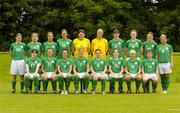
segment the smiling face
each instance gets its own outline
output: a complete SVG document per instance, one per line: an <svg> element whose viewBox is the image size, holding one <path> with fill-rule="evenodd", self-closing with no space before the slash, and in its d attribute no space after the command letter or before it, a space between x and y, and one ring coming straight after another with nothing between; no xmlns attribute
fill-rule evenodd
<svg viewBox="0 0 180 113"><path fill-rule="evenodd" d="M63 30L61 33L61 35L63 39L67 38L68 34L66 30Z"/></svg>
<svg viewBox="0 0 180 113"><path fill-rule="evenodd" d="M152 41L153 39L153 35L149 33L147 35L147 41Z"/></svg>
<svg viewBox="0 0 180 113"><path fill-rule="evenodd" d="M96 50L95 55L96 53L96 58L101 58L101 51L100 50Z"/></svg>
<svg viewBox="0 0 180 113"><path fill-rule="evenodd" d="M35 50L34 49L31 53L31 55L33 59L36 58L37 54L37 51Z"/></svg>
<svg viewBox="0 0 180 113"><path fill-rule="evenodd" d="M113 54L114 56L114 58L118 58L119 53L117 49L115 49Z"/></svg>
<svg viewBox="0 0 180 113"><path fill-rule="evenodd" d="M50 49L48 49L47 54L48 57L52 57L53 53L53 51L50 47Z"/></svg>
<svg viewBox="0 0 180 113"><path fill-rule="evenodd" d="M132 39L136 39L137 35L137 32L134 30L132 30L130 34L131 38Z"/></svg>
<svg viewBox="0 0 180 113"><path fill-rule="evenodd" d="M32 42L37 42L38 40L38 34L36 33L32 33L31 40L32 38Z"/></svg>
<svg viewBox="0 0 180 113"><path fill-rule="evenodd" d="M153 52L149 51L147 53L147 57L150 61L152 58L152 53Z"/></svg>
<svg viewBox="0 0 180 113"><path fill-rule="evenodd" d="M166 44L167 42L167 40L166 35L162 35L160 38L161 45L162 44Z"/></svg>
<svg viewBox="0 0 180 113"><path fill-rule="evenodd" d="M21 42L22 40L22 36L21 35L17 35L16 38L16 42Z"/></svg>
<svg viewBox="0 0 180 113"><path fill-rule="evenodd" d="M131 60L135 59L136 54L135 50L131 50L130 53L130 59L133 59Z"/></svg>
<svg viewBox="0 0 180 113"><path fill-rule="evenodd" d="M102 38L103 34L103 30L102 29L98 29L97 32L97 38Z"/></svg>
<svg viewBox="0 0 180 113"><path fill-rule="evenodd" d="M114 38L119 38L120 34L121 33L115 32L113 34Z"/></svg>
<svg viewBox="0 0 180 113"><path fill-rule="evenodd" d="M79 56L80 58L84 57L84 49L80 48L79 51Z"/></svg>
<svg viewBox="0 0 180 113"><path fill-rule="evenodd" d="M67 57L67 50L63 50L62 55L63 59L66 59Z"/></svg>
<svg viewBox="0 0 180 113"><path fill-rule="evenodd" d="M54 37L52 32L49 32L47 35L48 41L51 42L53 41L53 37Z"/></svg>

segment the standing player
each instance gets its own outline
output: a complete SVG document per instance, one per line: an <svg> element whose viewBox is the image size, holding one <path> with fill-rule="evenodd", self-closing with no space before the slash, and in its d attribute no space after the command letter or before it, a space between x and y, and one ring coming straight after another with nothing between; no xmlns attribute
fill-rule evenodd
<svg viewBox="0 0 180 113"><path fill-rule="evenodd" d="M119 88L118 89L119 93L122 93L123 85L123 73L122 75L123 71L123 64L124 66L123 60L119 57L119 53L118 49L114 49L113 54L113 58L110 59L108 63L109 67L110 75L110 93L114 93L115 89L115 80L117 79L119 84Z"/></svg>
<svg viewBox="0 0 180 113"><path fill-rule="evenodd" d="M156 53L156 57L159 64L158 67L159 67L159 71L161 79L161 83L163 91L162 93L165 94L167 93L167 91L169 84L169 75L172 71L173 67L173 49L171 45L167 44L167 39L166 35L162 34L160 38L161 44L157 46Z"/></svg>
<svg viewBox="0 0 180 113"><path fill-rule="evenodd" d="M89 74L88 76L89 68L89 63L88 59L84 57L84 50L83 48L79 48L79 52L77 53L79 53L79 57L74 60L74 64L73 68L74 74L73 80L74 79L75 90L75 94L79 93L78 92L79 87L79 83L78 79L82 79L83 81L83 91L86 95L89 83Z"/></svg>
<svg viewBox="0 0 180 113"><path fill-rule="evenodd" d="M96 49L95 52L96 56L95 57L91 62L91 67L93 82L93 90L92 94L95 94L96 92L97 80L101 79L99 80L101 80L101 84L102 94L105 94L106 76L105 72L107 71L106 61L102 58L101 54L101 50L100 49Z"/></svg>
<svg viewBox="0 0 180 113"><path fill-rule="evenodd" d="M73 40L73 45L72 49L74 56L74 58L78 58L79 57L79 53L77 52L79 52L79 48L83 48L84 50L84 55L87 59L88 57L88 55L90 51L90 43L89 39L83 37L85 37L85 32L82 28L80 31L79 29L79 33L78 36L80 37Z"/></svg>
<svg viewBox="0 0 180 113"><path fill-rule="evenodd" d="M62 52L62 59L59 59L57 62L57 70L59 74L58 73L59 88L60 89L59 93L63 94L67 94L69 93L69 89L71 78L72 65L72 61L71 60L67 58L68 52L68 50L64 49ZM65 89L66 89L64 92L64 80L65 82Z"/></svg>
<svg viewBox="0 0 180 113"><path fill-rule="evenodd" d="M38 33L34 33L36 32L32 33L31 37L32 41L31 42L27 44L27 52L28 54L27 55L29 59L31 56L31 51L35 49L36 49L38 53L37 54L38 57L41 58L41 55L42 45L39 41L38 43Z"/></svg>
<svg viewBox="0 0 180 113"><path fill-rule="evenodd" d="M72 57L71 56L72 42L73 41L67 38L68 34L66 29L62 29L61 33L62 39L58 39L57 42L58 50L58 54L57 59L61 59L62 57L62 52L65 48L68 52L68 58Z"/></svg>
<svg viewBox="0 0 180 113"><path fill-rule="evenodd" d="M157 45L155 41L153 40L154 34L152 32L148 32L147 35L147 39L143 44L143 59L146 59L147 57L147 51L150 50L152 51L152 55L154 55L151 57L156 58L156 53L155 55Z"/></svg>
<svg viewBox="0 0 180 113"><path fill-rule="evenodd" d="M109 46L109 50L111 58L113 58L113 54L115 49L118 49L119 55L118 57L121 59L123 59L124 45L124 41L123 40L119 38L120 33L119 30L115 29L113 32L113 36L115 37L111 40L110 39Z"/></svg>
<svg viewBox="0 0 180 113"><path fill-rule="evenodd" d="M137 58L136 60L136 52L135 50L131 50L130 53L130 60L129 58L126 62L125 69L126 75L125 77L128 91L127 92L127 93L131 93L131 80L135 80L136 86L136 93L140 93L139 89L141 82L141 77L142 79L141 75L141 71L140 62Z"/></svg>
<svg viewBox="0 0 180 113"><path fill-rule="evenodd" d="M38 80L40 76L38 72L39 69L41 64L41 59L37 57L37 50L35 49L31 51L31 58L28 58L26 61L26 67L25 80L24 78L25 82L25 91L26 93L30 93L30 88L29 90L30 86L30 80L33 80L34 84L34 93L39 93L38 90L38 82L39 84Z"/></svg>
<svg viewBox="0 0 180 113"><path fill-rule="evenodd" d="M127 41L126 42L125 47L126 45L126 54L127 60L128 60L130 56L130 52L131 50L135 50L136 52L136 56L135 56L140 62L140 52L141 54L143 50L142 41L136 38L137 36L137 31L133 29L132 31L131 29L130 35L131 37L132 38Z"/></svg>
<svg viewBox="0 0 180 113"><path fill-rule="evenodd" d="M30 58L31 58L31 51L35 49L37 50L37 57L41 58L42 50L42 44L39 42L38 41L39 37L38 39L38 33L34 32L31 34L31 39L32 41L31 42L27 44L27 57ZM41 76L39 79L39 83L38 90L40 93L41 81ZM32 88L32 84L30 80L30 92Z"/></svg>
<svg viewBox="0 0 180 113"><path fill-rule="evenodd" d="M102 58L105 59L106 59L106 54L108 50L108 41L104 38L103 37L103 30L102 29L98 29L97 32L97 37L96 38L92 40L91 45L91 50L93 57L93 59L96 55L96 51L95 53L96 49L100 49L101 50Z"/></svg>
<svg viewBox="0 0 180 113"><path fill-rule="evenodd" d="M53 50L53 55L51 56L56 57L57 53L57 43L54 42L53 39L54 36L52 32L48 32L47 35L48 41L44 43L43 44L42 49L44 57L47 57L47 50L50 48L54 49Z"/></svg>
<svg viewBox="0 0 180 113"><path fill-rule="evenodd" d="M142 62L142 69L143 81L143 85L145 89L145 94L146 92L149 93L149 89L148 91L146 87L145 88L147 81L152 80L153 91L151 92L156 92L156 89L158 81L158 63L156 59L152 58L153 55L151 50L147 50L146 55L147 53L147 59L144 59Z"/></svg>
<svg viewBox="0 0 180 113"><path fill-rule="evenodd" d="M24 80L25 66L24 57L25 55L26 45L20 41L22 41L22 35L21 33L17 33L16 36L16 42L12 43L10 47L10 52L12 60L11 65L10 73L12 76L12 93L15 93L16 91L16 77L19 73L20 77L20 88L22 94L23 92L24 85L24 81L23 78Z"/></svg>
<svg viewBox="0 0 180 113"><path fill-rule="evenodd" d="M52 56L53 54L53 49L51 48L50 47L47 51L47 57L43 58L42 61L42 65L43 81L43 93L46 94L47 92L47 88L48 80L53 80L51 81L53 92L54 93L56 93L56 58Z"/></svg>

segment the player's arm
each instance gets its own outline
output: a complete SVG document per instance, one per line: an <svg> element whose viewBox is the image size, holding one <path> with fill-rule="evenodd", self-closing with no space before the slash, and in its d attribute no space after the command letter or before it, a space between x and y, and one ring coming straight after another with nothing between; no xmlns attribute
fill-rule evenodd
<svg viewBox="0 0 180 113"><path fill-rule="evenodd" d="M62 72L59 65L57 65L57 71L60 75Z"/></svg>
<svg viewBox="0 0 180 113"><path fill-rule="evenodd" d="M106 67L105 65L103 73L106 74L107 69L107 65Z"/></svg>
<svg viewBox="0 0 180 113"><path fill-rule="evenodd" d="M29 74L29 66L30 65L26 64L26 73Z"/></svg>
<svg viewBox="0 0 180 113"><path fill-rule="evenodd" d="M75 47L75 38L72 43L72 54L74 57Z"/></svg>
<svg viewBox="0 0 180 113"><path fill-rule="evenodd" d="M44 69L44 64L42 64L42 73L45 74L46 72Z"/></svg>
<svg viewBox="0 0 180 113"><path fill-rule="evenodd" d="M109 71L111 74L115 74L114 73L112 70L111 66L109 64Z"/></svg>
<svg viewBox="0 0 180 113"><path fill-rule="evenodd" d="M142 71L141 66L139 66L138 73L136 73L140 75L141 73L141 69Z"/></svg>
<svg viewBox="0 0 180 113"><path fill-rule="evenodd" d="M68 73L70 76L72 69L72 65L70 65L70 68Z"/></svg>
<svg viewBox="0 0 180 113"><path fill-rule="evenodd" d="M36 67L35 74L35 76L38 72L41 65L39 62Z"/></svg>
<svg viewBox="0 0 180 113"><path fill-rule="evenodd" d="M122 65L121 69L120 74L122 74L124 70L124 67Z"/></svg>
<svg viewBox="0 0 180 113"><path fill-rule="evenodd" d="M173 52L171 52L170 55L170 57L171 69L173 69Z"/></svg>
<svg viewBox="0 0 180 113"><path fill-rule="evenodd" d="M77 74L76 67L76 65L73 65L73 71L75 75Z"/></svg>
<svg viewBox="0 0 180 113"><path fill-rule="evenodd" d="M91 46L91 54L93 57L94 49L94 41L92 39Z"/></svg>
<svg viewBox="0 0 180 113"><path fill-rule="evenodd" d="M125 70L126 74L130 74L127 67L125 67Z"/></svg>
<svg viewBox="0 0 180 113"><path fill-rule="evenodd" d="M105 40L105 51L107 55L108 53L108 42L109 41ZM107 68L107 67L106 66L106 68Z"/></svg>
<svg viewBox="0 0 180 113"><path fill-rule="evenodd" d="M88 55L90 54L91 46L89 39L88 41L88 45L87 49Z"/></svg>
<svg viewBox="0 0 180 113"><path fill-rule="evenodd" d="M90 70L89 67L90 69L90 67L88 63L86 66L87 67L86 74L88 74Z"/></svg>

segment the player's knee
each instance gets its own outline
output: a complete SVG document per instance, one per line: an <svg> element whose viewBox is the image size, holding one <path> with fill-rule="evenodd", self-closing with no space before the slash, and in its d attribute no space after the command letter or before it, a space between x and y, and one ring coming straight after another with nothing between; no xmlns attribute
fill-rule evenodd
<svg viewBox="0 0 180 113"><path fill-rule="evenodd" d="M131 77L128 73L125 78L126 80L130 80L131 78Z"/></svg>

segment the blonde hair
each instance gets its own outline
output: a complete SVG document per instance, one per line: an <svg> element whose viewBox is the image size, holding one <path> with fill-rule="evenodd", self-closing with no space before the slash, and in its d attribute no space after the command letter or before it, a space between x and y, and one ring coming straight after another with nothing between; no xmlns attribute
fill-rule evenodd
<svg viewBox="0 0 180 113"><path fill-rule="evenodd" d="M133 54L133 53L136 54L136 51L134 50L130 50L130 52L128 53Z"/></svg>
<svg viewBox="0 0 180 113"><path fill-rule="evenodd" d="M98 28L97 33L103 33L103 29L99 29Z"/></svg>

